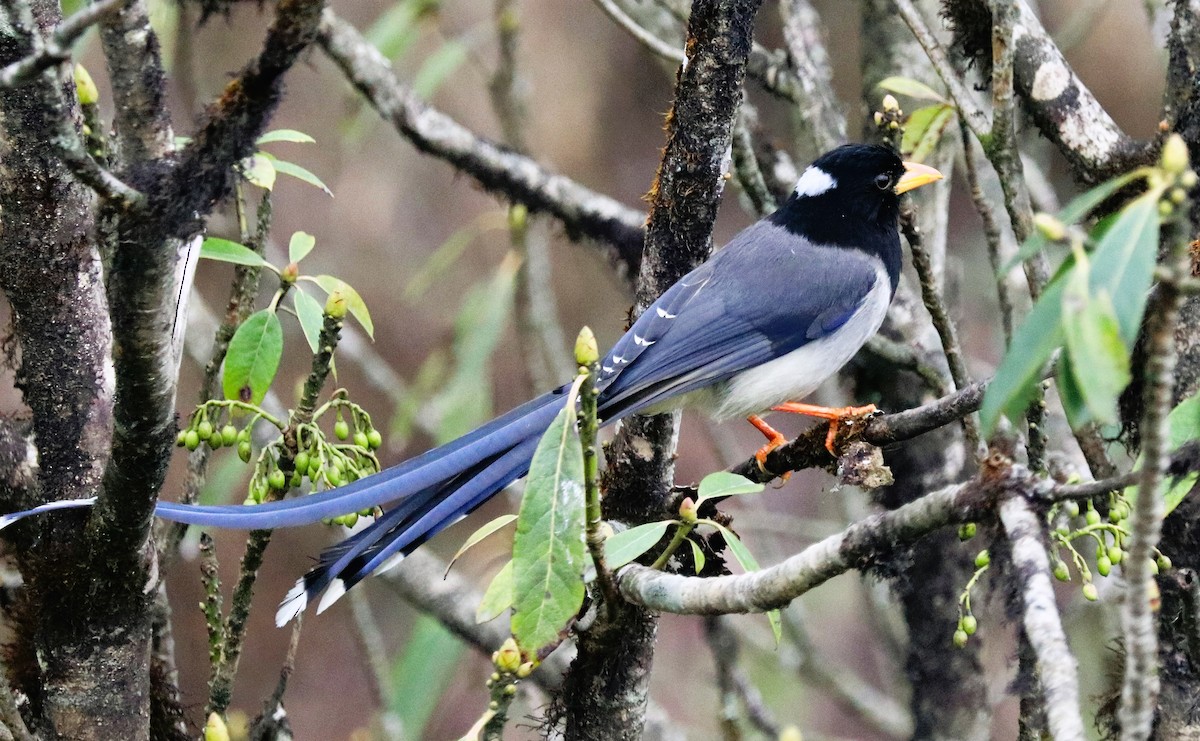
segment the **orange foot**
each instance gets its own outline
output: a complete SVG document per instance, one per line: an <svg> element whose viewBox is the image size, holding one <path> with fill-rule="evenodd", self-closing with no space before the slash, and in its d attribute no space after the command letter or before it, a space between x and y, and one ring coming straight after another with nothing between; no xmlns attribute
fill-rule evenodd
<svg viewBox="0 0 1200 741"><path fill-rule="evenodd" d="M878 411L874 403L859 407L851 406L833 408L795 402L786 402L771 408L776 411L800 414L826 419L831 421L826 439L826 448L831 454L836 456L834 445L836 441L839 423L846 420L854 419L874 414Z"/></svg>
<svg viewBox="0 0 1200 741"><path fill-rule="evenodd" d="M774 450L787 442L787 438L768 424L764 419L757 415L752 415L747 416L747 421L757 429L767 438L768 442L757 451L754 456L761 471L769 475L765 465L766 457ZM785 482L791 477L791 472L787 472L781 476L781 481Z"/></svg>

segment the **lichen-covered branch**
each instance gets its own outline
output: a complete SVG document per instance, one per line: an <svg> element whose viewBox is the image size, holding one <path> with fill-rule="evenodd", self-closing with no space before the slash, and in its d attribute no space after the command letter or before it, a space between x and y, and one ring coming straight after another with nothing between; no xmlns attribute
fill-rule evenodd
<svg viewBox="0 0 1200 741"><path fill-rule="evenodd" d="M44 42L37 45L36 49L26 57L10 63L0 69L0 87L13 87L29 81L45 70L55 65L68 61L71 55L70 45L90 28L114 12L128 5L134 0L102 0L79 11L59 24Z"/></svg>
<svg viewBox="0 0 1200 741"><path fill-rule="evenodd" d="M1009 542L1013 570L1011 583L1019 596L1025 637L1029 642L1035 655L1039 682L1044 696L1044 709L1051 736L1058 741L1083 741L1086 737L1081 714L1076 662L1069 649L1056 604L1042 520L1026 500L1013 495L1000 504L999 517Z"/></svg>

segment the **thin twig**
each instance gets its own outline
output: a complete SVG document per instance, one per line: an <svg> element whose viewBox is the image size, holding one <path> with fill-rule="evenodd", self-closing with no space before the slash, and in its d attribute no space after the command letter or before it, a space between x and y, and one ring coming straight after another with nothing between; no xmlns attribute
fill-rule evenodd
<svg viewBox="0 0 1200 741"><path fill-rule="evenodd" d="M1005 247L1004 233L1001 229L991 204L984 195L979 178L978 166L975 154L974 144L964 120L960 117L959 124L964 170L970 196L982 222L984 235L988 250L988 257L994 275L1006 348L1011 341L1014 327L1013 307L1007 276L1001 275L1000 272L1012 250Z"/></svg>
<svg viewBox="0 0 1200 741"><path fill-rule="evenodd" d="M1147 347L1143 396L1144 411L1140 426L1143 463L1138 486L1138 494L1130 516L1130 536L1126 542L1127 562L1122 566L1127 585L1127 596L1122 608L1122 622L1126 653L1124 677L1118 714L1123 740L1149 738L1155 717L1155 708L1160 685L1157 650L1157 587L1151 569L1161 531L1164 503L1159 491L1169 460L1169 429L1167 417L1171 408L1177 352L1175 337L1183 296L1175 287L1173 281L1163 281L1147 311L1145 334ZM1168 252L1164 263L1177 276L1188 276L1188 237L1191 228L1176 217L1163 230ZM1186 204L1179 211L1186 213Z"/></svg>
<svg viewBox="0 0 1200 741"><path fill-rule="evenodd" d="M653 33L643 27L612 0L594 0L595 4L619 26L627 32L643 46L656 55L675 64L682 64L686 63L686 57L682 49L672 47Z"/></svg>
<svg viewBox="0 0 1200 741"><path fill-rule="evenodd" d="M401 83L388 61L350 24L328 11L322 17L319 40L325 52L386 121L421 151L445 160L489 190L501 194L506 199L525 204L531 211L548 213L563 223L568 233L595 239L621 274L631 281L637 274L641 256L644 216L639 212L563 176L551 173L532 159L507 150L474 134L457 122L418 99L411 89Z"/></svg>
<svg viewBox="0 0 1200 741"><path fill-rule="evenodd" d="M957 389L967 388L973 383L963 358L955 324L951 320L944 304L939 280L934 270L930 254L925 250L910 201L902 206L901 217L901 228L910 247L914 267L919 277L922 299L940 339L951 375ZM963 415L961 422L969 449L978 457L983 451L977 420L973 414Z"/></svg>
<svg viewBox="0 0 1200 741"><path fill-rule="evenodd" d="M987 114L973 93L963 81L961 76L951 63L945 50L929 28L912 0L893 0L898 13L925 52L935 71L945 84L961 115L974 134L982 140L990 136L991 126Z"/></svg>
<svg viewBox="0 0 1200 741"><path fill-rule="evenodd" d="M43 44L31 54L0 69L0 88L13 87L29 81L43 71L55 65L69 60L71 56L70 46L87 30L104 19L111 13L120 10L135 0L102 0L79 11L63 21Z"/></svg>

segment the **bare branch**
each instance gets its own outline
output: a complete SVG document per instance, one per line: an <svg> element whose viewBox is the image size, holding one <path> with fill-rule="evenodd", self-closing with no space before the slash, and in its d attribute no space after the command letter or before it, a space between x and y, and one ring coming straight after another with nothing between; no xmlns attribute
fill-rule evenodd
<svg viewBox="0 0 1200 741"><path fill-rule="evenodd" d="M619 272L629 280L637 275L641 258L643 215L562 175L553 174L532 159L508 151L480 137L417 98L413 92L399 81L387 60L350 24L329 11L322 17L319 41L325 51L376 110L419 150L445 160L474 179L486 189L527 206L531 211L547 213L561 221L569 234L596 240Z"/></svg>

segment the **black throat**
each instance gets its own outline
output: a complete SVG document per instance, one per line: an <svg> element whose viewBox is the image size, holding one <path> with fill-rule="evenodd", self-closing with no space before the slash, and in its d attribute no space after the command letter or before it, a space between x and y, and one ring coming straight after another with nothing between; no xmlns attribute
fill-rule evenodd
<svg viewBox="0 0 1200 741"><path fill-rule="evenodd" d="M848 197L834 188L819 195L797 196L794 192L767 220L816 244L856 250L878 257L882 262L890 279L892 294L896 289L902 265L902 253L898 229L898 197L890 193L868 197Z"/></svg>

